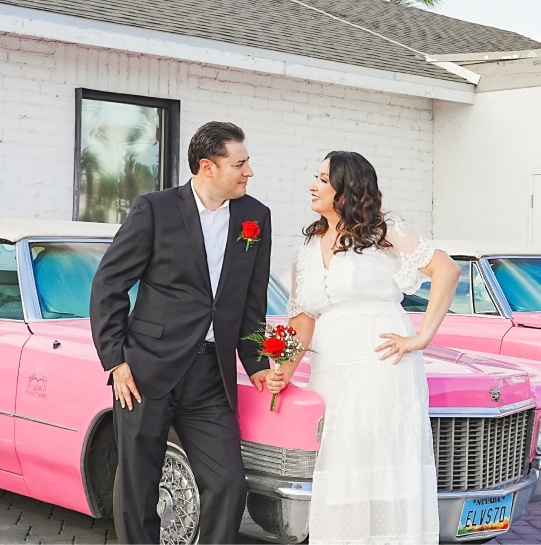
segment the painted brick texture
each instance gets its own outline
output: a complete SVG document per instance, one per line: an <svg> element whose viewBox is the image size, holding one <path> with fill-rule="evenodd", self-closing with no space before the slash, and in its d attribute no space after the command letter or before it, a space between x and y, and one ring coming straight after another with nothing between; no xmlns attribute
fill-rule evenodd
<svg viewBox="0 0 541 545"><path fill-rule="evenodd" d="M190 177L186 157L189 139L198 126L212 119L233 121L245 130L255 176L249 183L249 193L269 205L273 213L273 269L280 275L289 268L293 249L301 238L300 229L312 220L308 187L319 162L328 151L335 149L355 150L366 156L377 170L385 207L401 214L425 235L432 234L433 113L431 100L376 92L245 71L228 69L47 41L0 35L0 217L21 217L71 219L73 209L75 110L75 89L79 87L112 92L181 100L180 184Z"/></svg>

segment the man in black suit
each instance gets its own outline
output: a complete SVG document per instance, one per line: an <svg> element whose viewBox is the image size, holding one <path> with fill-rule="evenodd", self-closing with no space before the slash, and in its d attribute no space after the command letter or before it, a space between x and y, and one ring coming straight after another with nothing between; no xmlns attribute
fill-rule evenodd
<svg viewBox="0 0 541 545"><path fill-rule="evenodd" d="M235 543L245 503L246 489L237 418L236 350L254 385L260 392L269 366L267 359L257 360L257 345L240 339L259 328L266 315L266 294L270 267L271 225L269 208L246 194L247 179L253 175L242 129L230 123L210 122L199 128L189 144L188 158L193 177L186 185L140 196L101 262L93 283L90 313L93 339L104 369L109 371L114 393L114 424L119 456L116 496L120 501L114 518L120 540L125 543L159 543L160 521L157 511L159 484L169 428L173 426L187 454L199 488L201 503L200 543ZM137 299L130 315L128 291L139 280ZM242 232L247 221L252 233Z"/></svg>

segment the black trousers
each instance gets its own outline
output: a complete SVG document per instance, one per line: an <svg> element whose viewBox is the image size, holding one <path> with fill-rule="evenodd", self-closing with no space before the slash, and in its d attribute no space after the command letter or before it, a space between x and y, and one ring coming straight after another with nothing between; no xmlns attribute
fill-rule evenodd
<svg viewBox="0 0 541 545"><path fill-rule="evenodd" d="M198 355L185 376L170 393L159 399L142 398L141 405L134 400L134 410L122 409L118 401L114 401L114 426L119 455L119 462L115 493L116 499L115 524L120 543L133 544L159 544L160 518L157 512L159 488L169 428L173 426L186 452L197 482L201 500L200 544L235 543L245 505L246 493L245 473L240 451L240 439L237 419L228 402L216 355Z"/></svg>

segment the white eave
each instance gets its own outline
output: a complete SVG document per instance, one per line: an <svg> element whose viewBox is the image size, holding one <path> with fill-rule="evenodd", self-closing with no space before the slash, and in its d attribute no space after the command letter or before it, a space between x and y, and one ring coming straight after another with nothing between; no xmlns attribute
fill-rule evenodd
<svg viewBox="0 0 541 545"><path fill-rule="evenodd" d="M472 83L463 83L388 71L372 69L296 55L211 40L149 30L123 25L108 23L42 11L0 4L0 32L29 37L166 58L278 75L377 91L470 104L474 104L475 88Z"/></svg>
<svg viewBox="0 0 541 545"><path fill-rule="evenodd" d="M524 59L541 58L541 49L533 49L531 50L523 50L503 51L470 53L450 54L441 54L431 55L427 60L436 64L445 62L458 63L492 62Z"/></svg>

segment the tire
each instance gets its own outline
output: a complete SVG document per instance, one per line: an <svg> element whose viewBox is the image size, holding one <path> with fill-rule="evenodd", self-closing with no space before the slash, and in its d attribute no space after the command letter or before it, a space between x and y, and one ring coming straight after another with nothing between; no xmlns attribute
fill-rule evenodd
<svg viewBox="0 0 541 545"><path fill-rule="evenodd" d="M159 500L157 509L161 519L160 540L160 545L190 545L198 542L200 514L200 498L194 475L189 464L187 457L183 449L176 442L168 441L159 489ZM113 503L116 508L118 504L118 488L117 484L118 470L115 476L115 483L113 491ZM115 527L117 531L117 536L120 543L127 543L119 531L122 526L117 523L115 515ZM119 511L113 508L115 514Z"/></svg>

